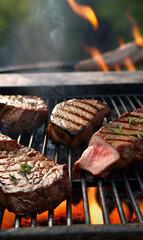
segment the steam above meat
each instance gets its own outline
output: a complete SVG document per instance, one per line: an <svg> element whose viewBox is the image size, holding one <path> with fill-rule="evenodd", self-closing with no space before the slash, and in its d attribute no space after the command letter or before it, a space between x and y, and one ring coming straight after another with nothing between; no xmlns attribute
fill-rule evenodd
<svg viewBox="0 0 143 240"><path fill-rule="evenodd" d="M130 113L126 113L117 119L111 122L106 126L101 127L98 132L94 133L90 140L88 148L84 151L80 159L75 162L74 170L80 170L78 169L84 170L98 177L105 177L113 170L118 170L125 167L129 164L138 162L143 159L143 108L141 108L136 111Z"/></svg>
<svg viewBox="0 0 143 240"><path fill-rule="evenodd" d="M87 142L93 133L93 130L103 122L104 118L104 117L108 115L110 110L106 103L101 102L96 100L88 99L72 99L65 102L62 102L56 105L51 114L51 115L48 127L48 136L52 139L54 143L58 143L71 147L75 147L79 145L84 142Z"/></svg>

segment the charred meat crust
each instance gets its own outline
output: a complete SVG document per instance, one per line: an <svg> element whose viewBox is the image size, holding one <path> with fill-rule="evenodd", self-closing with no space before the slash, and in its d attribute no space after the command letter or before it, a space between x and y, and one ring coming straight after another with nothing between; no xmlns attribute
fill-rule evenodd
<svg viewBox="0 0 143 240"><path fill-rule="evenodd" d="M12 128L12 131L15 132L22 130L30 131L35 128L38 128L47 120L48 116L48 110L47 106L43 100L39 97L35 96L31 96L11 95L0 95L0 125L1 125L6 128Z"/></svg>
<svg viewBox="0 0 143 240"><path fill-rule="evenodd" d="M83 142L87 142L91 136L93 132L93 130L103 122L104 117L108 115L110 111L109 108L106 103L101 102L96 100L88 99L72 99L65 102L62 102L56 105L51 114L50 119L48 126L48 136L52 139L54 143L59 143L69 147L75 147L79 145Z"/></svg>
<svg viewBox="0 0 143 240"><path fill-rule="evenodd" d="M124 113L122 116L111 122L107 125L100 128L99 131L94 134L90 139L88 148L84 151L80 159L75 162L74 171L84 170L92 174L97 177L105 177L113 170L118 170L122 168L125 168L128 164L140 162L143 158L143 107L130 113Z"/></svg>
<svg viewBox="0 0 143 240"><path fill-rule="evenodd" d="M34 213L40 213L47 210L52 210L60 204L64 200L68 198L71 192L71 184L69 180L68 170L66 164L60 165L55 163L47 158L39 152L31 148L25 147L21 145L15 141L4 135L0 134L0 198L0 202L9 210L20 216L29 216ZM3 145L1 145L2 140L6 143Z"/></svg>

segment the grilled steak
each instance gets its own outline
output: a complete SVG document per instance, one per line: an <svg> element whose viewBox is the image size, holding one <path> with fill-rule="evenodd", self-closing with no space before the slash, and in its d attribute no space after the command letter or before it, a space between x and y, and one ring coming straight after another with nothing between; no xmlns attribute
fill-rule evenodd
<svg viewBox="0 0 143 240"><path fill-rule="evenodd" d="M31 148L22 146L14 140L4 135L0 134L0 202L9 210L20 216L28 216L35 212L40 213L46 210L52 210L59 204L69 196L71 191L71 185L69 180L67 166L57 164L47 158L39 152Z"/></svg>
<svg viewBox="0 0 143 240"><path fill-rule="evenodd" d="M130 163L135 163L141 161L143 158L143 107L133 112L129 113L124 113L121 117L111 122L106 126L101 127L99 131L94 134L90 139L88 148L84 151L80 159L75 163L74 170L82 169L87 171L92 174L99 177L105 177L113 170L118 170L125 167Z"/></svg>
<svg viewBox="0 0 143 240"><path fill-rule="evenodd" d="M21 130L24 130L29 131L35 128L37 128L41 126L48 117L48 110L47 106L43 100L39 97L35 96L31 96L11 95L0 95L0 125L1 125L6 128L12 128L13 132L17 132Z"/></svg>
<svg viewBox="0 0 143 240"><path fill-rule="evenodd" d="M51 114L51 115L48 127L48 136L56 143L60 143L66 146L73 147L75 147L79 145L84 142L87 142L93 133L93 130L103 122L104 117L108 115L110 110L106 103L101 102L96 100L88 99L73 99L65 102L62 102L56 105Z"/></svg>

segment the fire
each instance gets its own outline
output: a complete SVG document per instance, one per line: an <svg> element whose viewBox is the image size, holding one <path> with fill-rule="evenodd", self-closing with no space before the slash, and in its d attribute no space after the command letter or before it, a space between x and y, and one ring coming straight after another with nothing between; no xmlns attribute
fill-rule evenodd
<svg viewBox="0 0 143 240"><path fill-rule="evenodd" d="M125 63L126 66L129 71L135 71L136 69L133 63L129 57L125 57L124 59Z"/></svg>
<svg viewBox="0 0 143 240"><path fill-rule="evenodd" d="M11 212L10 212L7 210L4 211L3 219L2 223L1 228L2 229L12 228L14 226L15 218L15 214Z"/></svg>
<svg viewBox="0 0 143 240"><path fill-rule="evenodd" d="M84 223L84 213L83 200L80 201L80 202L75 205L72 204L71 208L72 214L71 212L72 220L73 224L78 223ZM66 225L66 206L67 202L65 201L63 201L54 211L54 224L57 225ZM6 229L14 227L15 219L15 214L10 212L7 210L5 210L2 222L1 229ZM39 226L47 226L48 224L48 216L49 212L47 211L44 212L40 214L37 214L37 221L36 225ZM27 218L21 218L21 226L24 227L30 227L31 219L32 218L25 219Z"/></svg>
<svg viewBox="0 0 143 240"><path fill-rule="evenodd" d="M124 46L124 44L125 44L123 39L120 35L118 38L118 41L120 46Z"/></svg>
<svg viewBox="0 0 143 240"><path fill-rule="evenodd" d="M98 64L101 68L103 71L109 71L108 67L104 61L101 55L99 50L95 47L93 47L85 46L84 48L86 52L90 54Z"/></svg>
<svg viewBox="0 0 143 240"><path fill-rule="evenodd" d="M121 69L119 65L120 64L115 64L114 67L116 71L121 71Z"/></svg>
<svg viewBox="0 0 143 240"><path fill-rule="evenodd" d="M133 30L132 28L134 38L137 44L141 47L143 47L143 37L140 32L138 26L138 25L135 19L130 15L128 11L125 11L125 13L126 15L133 24Z"/></svg>
<svg viewBox="0 0 143 240"><path fill-rule="evenodd" d="M135 71L136 69L135 65L133 63L129 57L125 57L124 60L126 66L129 71ZM123 38L121 37L118 38L119 44L121 47L124 46L125 43L124 42Z"/></svg>
<svg viewBox="0 0 143 240"><path fill-rule="evenodd" d="M94 12L89 6L81 5L75 2L75 0L67 0L70 6L75 13L88 20L92 25L94 30L97 30L98 28L98 21L96 16Z"/></svg>
<svg viewBox="0 0 143 240"><path fill-rule="evenodd" d="M137 218L135 212L132 210L131 209L125 202L122 202L122 205L125 216L127 222L134 223L132 222L137 222ZM119 224L121 223L119 215L117 208L116 206L110 213L110 220L111 224ZM136 201L138 205L142 215L143 215L143 201L139 199L136 199Z"/></svg>
<svg viewBox="0 0 143 240"><path fill-rule="evenodd" d="M91 224L103 224L103 217L101 208L98 203L97 200L97 187L89 187L88 190L88 196L89 204L90 216Z"/></svg>
<svg viewBox="0 0 143 240"><path fill-rule="evenodd" d="M121 223L119 215L117 208L117 207L113 209L110 214L110 222L113 224L120 224ZM124 212L127 222L130 222L131 220L131 214L130 210L128 206L124 201L122 204L122 205Z"/></svg>
<svg viewBox="0 0 143 240"><path fill-rule="evenodd" d="M140 211L143 217L143 201L139 199L136 200L139 207ZM138 221L137 220L137 218L134 212L133 211L132 222Z"/></svg>

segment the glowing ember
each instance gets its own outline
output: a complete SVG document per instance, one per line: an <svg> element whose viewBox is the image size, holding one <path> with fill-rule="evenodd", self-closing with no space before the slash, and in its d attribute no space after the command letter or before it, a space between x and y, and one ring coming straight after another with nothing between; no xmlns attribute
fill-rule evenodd
<svg viewBox="0 0 143 240"><path fill-rule="evenodd" d="M66 207L67 203L68 202L64 201L54 210L54 224L57 225L65 225L67 224L66 213ZM72 220L73 224L80 223L84 223L84 213L83 200L81 200L78 204L74 205L72 204L71 208L72 214L71 212ZM1 227L1 229L6 229L14 227L15 219L15 214L10 212L7 210L5 210ZM37 221L36 225L39 226L47 226L48 224L48 211L46 211L40 214L37 214ZM21 226L24 227L30 227L31 222L31 218L25 219L27 218L21 218Z"/></svg>
<svg viewBox="0 0 143 240"><path fill-rule="evenodd" d="M98 21L96 16L93 10L88 6L84 6L79 4L74 1L76 0L67 0L72 9L75 13L88 20L92 25L95 30L98 28Z"/></svg>
<svg viewBox="0 0 143 240"><path fill-rule="evenodd" d="M90 54L97 63L101 68L103 71L109 71L108 67L104 61L101 55L99 50L97 48L93 47L91 47L85 46L84 48L86 52Z"/></svg>
<svg viewBox="0 0 143 240"><path fill-rule="evenodd" d="M103 224L103 217L101 208L98 203L97 198L97 188L95 187L90 187L86 190L88 190L88 196L89 204L90 216L91 224Z"/></svg>
<svg viewBox="0 0 143 240"><path fill-rule="evenodd" d="M110 222L113 224L120 224L121 223L119 215L118 210L119 209L115 208L111 211L110 216ZM122 205L123 209L127 222L130 222L131 220L131 213L129 208L127 204L123 202Z"/></svg>
<svg viewBox="0 0 143 240"><path fill-rule="evenodd" d="M129 13L130 12L126 11L125 12L126 15L133 24L133 30L132 28L134 38L137 44L141 47L143 47L143 37L140 33L137 22L136 21Z"/></svg>
<svg viewBox="0 0 143 240"><path fill-rule="evenodd" d="M140 211L143 217L143 201L139 199L136 199L136 201L139 207ZM132 222L137 222L137 218L135 213L133 211Z"/></svg>
<svg viewBox="0 0 143 240"><path fill-rule="evenodd" d="M83 223L84 221L84 214L83 201L81 200L78 204L74 205L72 204L71 208L72 222L75 223ZM66 224L66 201L63 202L55 209L54 214L54 223L57 224Z"/></svg>
<svg viewBox="0 0 143 240"><path fill-rule="evenodd" d="M7 209L6 211L5 209L2 222L1 229L5 229L14 227L15 218L15 214L11 212L10 213Z"/></svg>

